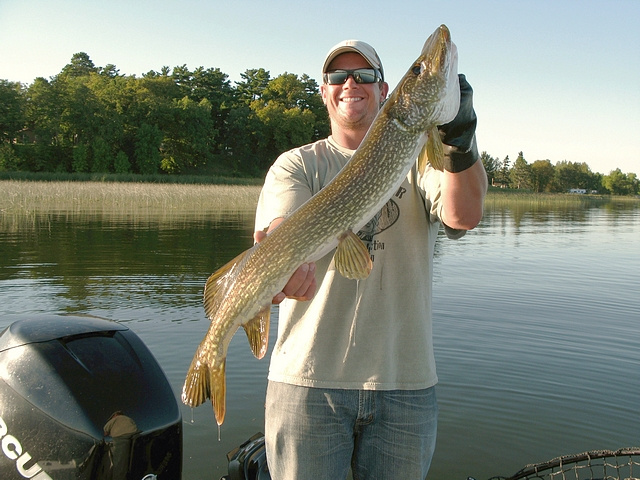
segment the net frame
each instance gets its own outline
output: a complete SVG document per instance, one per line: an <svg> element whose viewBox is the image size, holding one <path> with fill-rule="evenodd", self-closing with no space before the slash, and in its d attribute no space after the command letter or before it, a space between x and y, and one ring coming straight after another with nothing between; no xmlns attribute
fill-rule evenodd
<svg viewBox="0 0 640 480"><path fill-rule="evenodd" d="M640 447L631 447L614 450L595 450L572 455L561 456L547 461L528 465L510 477L493 477L489 480L609 480L640 480Z"/></svg>

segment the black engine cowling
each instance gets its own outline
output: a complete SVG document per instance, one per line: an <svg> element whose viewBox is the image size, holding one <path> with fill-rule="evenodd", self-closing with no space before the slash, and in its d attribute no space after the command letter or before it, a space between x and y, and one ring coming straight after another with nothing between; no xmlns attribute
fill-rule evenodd
<svg viewBox="0 0 640 480"><path fill-rule="evenodd" d="M93 317L49 315L15 321L0 334L0 477L4 480L28 478L38 480L121 480L180 479L182 466L182 419L175 396L164 374L152 354L136 334L123 324ZM107 423L113 416L119 416L125 426L104 430Z"/></svg>

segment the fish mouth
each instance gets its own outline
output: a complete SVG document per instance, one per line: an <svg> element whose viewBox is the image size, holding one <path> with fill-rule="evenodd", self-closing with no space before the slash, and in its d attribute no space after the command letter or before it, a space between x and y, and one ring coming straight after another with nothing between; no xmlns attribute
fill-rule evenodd
<svg viewBox="0 0 640 480"><path fill-rule="evenodd" d="M427 39L423 48L422 54L424 58L423 65L423 70L428 70L432 74L436 74L440 72L444 72L448 69L455 54L452 50L451 37L450 32L445 25L441 25L437 31L438 35L433 35Z"/></svg>

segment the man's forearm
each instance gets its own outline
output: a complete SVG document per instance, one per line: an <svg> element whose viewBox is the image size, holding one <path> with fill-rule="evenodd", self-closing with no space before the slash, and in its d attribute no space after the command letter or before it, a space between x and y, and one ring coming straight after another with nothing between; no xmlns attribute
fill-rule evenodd
<svg viewBox="0 0 640 480"><path fill-rule="evenodd" d="M482 217L484 200L487 190L487 176L481 161L476 161L471 167L458 173L442 172L441 187L443 206L442 216L441 220L449 227L462 230L470 230L477 226Z"/></svg>

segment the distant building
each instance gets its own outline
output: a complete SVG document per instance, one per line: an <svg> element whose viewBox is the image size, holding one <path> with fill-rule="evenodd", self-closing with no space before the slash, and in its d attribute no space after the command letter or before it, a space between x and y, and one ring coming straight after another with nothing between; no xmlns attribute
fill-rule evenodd
<svg viewBox="0 0 640 480"><path fill-rule="evenodd" d="M574 188L569 190L569 193L576 194L585 194L587 193L586 189L578 189Z"/></svg>

